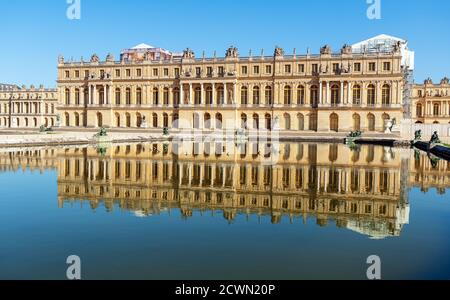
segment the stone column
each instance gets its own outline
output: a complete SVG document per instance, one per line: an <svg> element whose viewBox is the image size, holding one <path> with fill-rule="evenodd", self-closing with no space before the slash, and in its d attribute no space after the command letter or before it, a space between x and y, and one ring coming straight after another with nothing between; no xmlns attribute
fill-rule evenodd
<svg viewBox="0 0 450 300"><path fill-rule="evenodd" d="M200 84L201 88L199 103L201 105L206 103L205 99L204 95L205 97L204 90L204 84L202 83Z"/></svg>
<svg viewBox="0 0 450 300"><path fill-rule="evenodd" d="M326 104L329 105L330 103L330 84L328 80L326 83Z"/></svg>
<svg viewBox="0 0 450 300"><path fill-rule="evenodd" d="M227 104L228 98L228 94L227 85L228 84L224 83L224 97L223 104Z"/></svg>
<svg viewBox="0 0 450 300"><path fill-rule="evenodd" d="M212 83L212 97L211 99L212 105L213 105L217 104L215 102L216 91L215 87L215 83Z"/></svg>
<svg viewBox="0 0 450 300"><path fill-rule="evenodd" d="M348 81L347 84L347 94L348 92L347 99L347 103L348 105L352 105L353 103L351 96L351 94L352 86L350 81Z"/></svg>
<svg viewBox="0 0 450 300"><path fill-rule="evenodd" d="M179 101L180 106L185 104L184 101L185 101L184 96L184 87L182 83L180 83L180 92L179 97L180 97Z"/></svg>
<svg viewBox="0 0 450 300"><path fill-rule="evenodd" d="M93 103L91 104L95 104L93 105L97 104L96 94L97 92L96 85L94 85L93 88Z"/></svg>
<svg viewBox="0 0 450 300"><path fill-rule="evenodd" d="M233 84L234 91L233 89L233 97L232 102L233 104L237 104L237 84L235 81Z"/></svg>
<svg viewBox="0 0 450 300"><path fill-rule="evenodd" d="M344 104L344 82L342 81L340 81L340 101L339 106L343 106L341 105Z"/></svg>
<svg viewBox="0 0 450 300"><path fill-rule="evenodd" d="M193 105L193 101L192 92L193 91L192 87L192 83L189 83L189 105Z"/></svg>
<svg viewBox="0 0 450 300"><path fill-rule="evenodd" d="M319 86L319 102L320 104L324 104L323 95L323 83L324 82L320 81Z"/></svg>

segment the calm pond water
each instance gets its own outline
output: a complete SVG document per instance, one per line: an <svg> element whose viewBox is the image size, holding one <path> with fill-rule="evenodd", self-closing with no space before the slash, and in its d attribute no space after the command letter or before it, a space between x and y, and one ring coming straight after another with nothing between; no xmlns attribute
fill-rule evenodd
<svg viewBox="0 0 450 300"><path fill-rule="evenodd" d="M121 145L102 149L88 148L66 148L0 151L0 279L65 279L67 266L66 259L70 254L81 257L83 279L366 279L368 255L378 255L382 261L382 275L384 279L450 279L450 162L430 160L426 155L409 150L367 146L351 149L343 145L315 144L251 144L238 146L216 143L196 144L191 142L179 145L163 144Z"/></svg>

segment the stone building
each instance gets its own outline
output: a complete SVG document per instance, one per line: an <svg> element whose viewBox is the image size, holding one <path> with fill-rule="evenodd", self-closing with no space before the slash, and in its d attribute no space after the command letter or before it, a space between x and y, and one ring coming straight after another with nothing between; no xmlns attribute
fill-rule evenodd
<svg viewBox="0 0 450 300"><path fill-rule="evenodd" d="M20 87L13 85L0 84L0 128L38 128L42 125L48 127L56 125L57 117L58 94L56 89L47 89L42 86L38 88L33 87L27 88L24 86Z"/></svg>
<svg viewBox="0 0 450 300"><path fill-rule="evenodd" d="M336 53L328 45L321 48L319 54L297 54L296 49L288 56L282 48L277 47L272 55L266 56L262 50L257 56L251 51L247 57L240 56L237 48L229 47L224 56L196 57L192 50L186 49L181 56L162 49L141 45L122 53L120 61L115 61L113 55L108 55L105 61L101 61L97 55L93 55L89 62L66 62L63 57L59 57L58 70L59 112L63 127L166 128L217 130L227 129L266 130L278 129L285 132L320 131L343 131L359 130L372 132L385 130L386 119L403 119L404 103L403 91L405 69L413 67L414 56L407 48L407 41L384 35L351 46L346 44Z"/></svg>
<svg viewBox="0 0 450 300"><path fill-rule="evenodd" d="M415 123L426 124L450 124L450 86L448 78L443 78L439 84L434 84L431 78L425 80L423 84L418 84L414 85L413 94L413 116Z"/></svg>

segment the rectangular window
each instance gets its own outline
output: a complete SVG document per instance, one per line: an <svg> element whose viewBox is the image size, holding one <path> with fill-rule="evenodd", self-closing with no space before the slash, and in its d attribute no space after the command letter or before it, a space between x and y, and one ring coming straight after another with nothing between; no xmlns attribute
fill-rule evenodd
<svg viewBox="0 0 450 300"><path fill-rule="evenodd" d="M242 75L247 75L248 71L248 70L247 66L242 66L242 70L241 68L242 72L241 70Z"/></svg>
<svg viewBox="0 0 450 300"><path fill-rule="evenodd" d="M383 70L385 71L389 71L391 70L391 66L390 62L384 62L383 65Z"/></svg>
<svg viewBox="0 0 450 300"><path fill-rule="evenodd" d="M103 78L105 77L105 70L100 70L100 77Z"/></svg>
<svg viewBox="0 0 450 300"><path fill-rule="evenodd" d="M317 74L318 72L318 64L312 64L312 72L313 74Z"/></svg>
<svg viewBox="0 0 450 300"><path fill-rule="evenodd" d="M70 78L70 72L69 71L65 71L65 78Z"/></svg>
<svg viewBox="0 0 450 300"><path fill-rule="evenodd" d="M141 69L137 69L136 72L137 77L141 77L142 75L142 70Z"/></svg>
<svg viewBox="0 0 450 300"><path fill-rule="evenodd" d="M304 73L305 71L305 65L303 64L298 64L298 73Z"/></svg>
<svg viewBox="0 0 450 300"><path fill-rule="evenodd" d="M292 65L289 64L285 65L285 73L289 74L290 72L291 74L291 66Z"/></svg>
<svg viewBox="0 0 450 300"><path fill-rule="evenodd" d="M254 66L253 69L253 73L255 74L259 74L259 66Z"/></svg>
<svg viewBox="0 0 450 300"><path fill-rule="evenodd" d="M179 77L180 75L180 69L179 68L175 68L175 77Z"/></svg>
<svg viewBox="0 0 450 300"><path fill-rule="evenodd" d="M339 68L339 64L337 63L333 63L333 66L332 64L333 71L334 73L338 72Z"/></svg>
<svg viewBox="0 0 450 300"><path fill-rule="evenodd" d="M153 70L153 76L156 77L158 76L158 70L159 69L155 68Z"/></svg>
<svg viewBox="0 0 450 300"><path fill-rule="evenodd" d="M369 65L369 71L371 72L375 72L376 68L376 66L375 62L370 62Z"/></svg>
<svg viewBox="0 0 450 300"><path fill-rule="evenodd" d="M126 75L127 77L131 77L131 70L130 69L126 69Z"/></svg>
<svg viewBox="0 0 450 300"><path fill-rule="evenodd" d="M169 69L168 68L164 68L164 69L163 73L164 71L164 76L167 77L169 76Z"/></svg>
<svg viewBox="0 0 450 300"><path fill-rule="evenodd" d="M80 72L81 71L77 70L75 72L75 77L78 78L80 77Z"/></svg>
<svg viewBox="0 0 450 300"><path fill-rule="evenodd" d="M207 75L210 76L211 76L213 72L213 68L211 67L207 67Z"/></svg>
<svg viewBox="0 0 450 300"><path fill-rule="evenodd" d="M361 70L361 63L355 63L354 66L354 71L356 72L360 72Z"/></svg>
<svg viewBox="0 0 450 300"><path fill-rule="evenodd" d="M201 68L200 67L196 67L196 75L199 76L201 75Z"/></svg>
<svg viewBox="0 0 450 300"><path fill-rule="evenodd" d="M271 74L272 72L272 66L270 65L266 65L266 74Z"/></svg>
<svg viewBox="0 0 450 300"><path fill-rule="evenodd" d="M218 69L219 75L222 76L224 75L224 67L223 66L219 66Z"/></svg>
<svg viewBox="0 0 450 300"><path fill-rule="evenodd" d="M116 69L115 71L115 75L116 77L120 77L120 69Z"/></svg>
<svg viewBox="0 0 450 300"><path fill-rule="evenodd" d="M89 72L87 69L85 72L85 78L88 78L89 76Z"/></svg>

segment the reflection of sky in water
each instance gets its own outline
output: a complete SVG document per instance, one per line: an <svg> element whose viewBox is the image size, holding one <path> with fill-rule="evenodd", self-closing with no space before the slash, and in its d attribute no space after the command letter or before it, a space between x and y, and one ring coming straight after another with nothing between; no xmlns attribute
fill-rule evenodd
<svg viewBox="0 0 450 300"><path fill-rule="evenodd" d="M57 198L66 191L59 189L57 179L61 180L61 168L52 170L16 172L3 171L0 175L0 236L2 243L0 250L0 278L65 278L65 257L75 254L82 258L84 278L213 279L243 279L252 278L265 279L346 278L365 279L366 266L365 261L369 255L375 254L381 256L383 277L393 279L425 278L450 279L450 263L447 258L450 249L449 232L450 208L446 188L449 181L447 162L441 162L436 170L429 167L425 156L417 163L412 153L408 158L407 202L396 201L393 217L364 217L364 213L322 213L317 209L309 213L290 209L276 208L252 207L251 196L242 208L237 201L236 207L194 203L147 204L146 209L127 201L107 203L106 199L99 199L93 210L92 200L64 200L62 207ZM396 178L402 162L396 152L392 161L384 163L394 176L395 190L401 191L400 178ZM321 164L319 152L317 163L323 170L333 168L358 165L349 157L341 163L340 156L335 163ZM334 197L330 191L321 191L319 186L317 197L319 202ZM396 234L383 239L386 232L392 232L392 224L401 225ZM383 165L377 164L377 151L374 162L364 169L383 169ZM62 163L69 154L62 154L54 163ZM342 195L341 199L353 199L355 193ZM379 201L393 201L389 193ZM321 153L328 159L331 153ZM240 188L235 188L235 192L241 194ZM297 197L303 195L300 188ZM282 171L273 177L282 176ZM129 182L130 187L137 183ZM271 194L262 191L261 195Z"/></svg>

